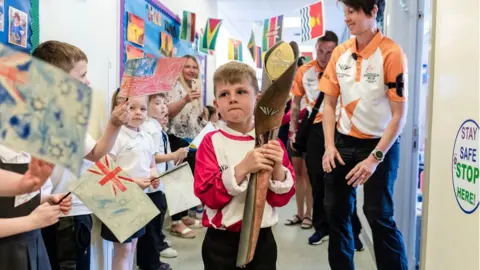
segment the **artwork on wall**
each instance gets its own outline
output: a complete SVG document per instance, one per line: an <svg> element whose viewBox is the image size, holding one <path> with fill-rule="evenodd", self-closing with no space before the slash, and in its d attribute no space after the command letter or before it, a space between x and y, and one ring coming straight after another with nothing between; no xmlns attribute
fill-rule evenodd
<svg viewBox="0 0 480 270"><path fill-rule="evenodd" d="M0 31L2 32L4 31L5 13L5 3L4 1L6 0L0 0Z"/></svg>
<svg viewBox="0 0 480 270"><path fill-rule="evenodd" d="M143 47L144 46L145 32L145 25L144 20L131 13L128 13L127 39L128 41L134 43Z"/></svg>
<svg viewBox="0 0 480 270"><path fill-rule="evenodd" d="M15 50L20 51L25 53L29 53L38 45L39 41L39 0L0 0L0 43L5 44Z"/></svg>
<svg viewBox="0 0 480 270"><path fill-rule="evenodd" d="M126 45L126 50L127 60L131 59L135 59L144 58L144 51L139 48L137 48L129 44Z"/></svg>
<svg viewBox="0 0 480 270"><path fill-rule="evenodd" d="M161 32L160 35L161 40L160 44L161 44L160 50L161 54L162 54L167 57L172 57L174 48L173 45L173 39L171 35L165 32Z"/></svg>

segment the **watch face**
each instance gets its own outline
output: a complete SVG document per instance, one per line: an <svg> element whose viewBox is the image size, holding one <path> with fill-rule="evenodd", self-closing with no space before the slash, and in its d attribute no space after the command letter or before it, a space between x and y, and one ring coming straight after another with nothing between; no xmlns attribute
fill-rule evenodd
<svg viewBox="0 0 480 270"><path fill-rule="evenodd" d="M384 154L382 153L384 152L379 151L375 151L374 155L375 155L376 158L380 160L383 159Z"/></svg>

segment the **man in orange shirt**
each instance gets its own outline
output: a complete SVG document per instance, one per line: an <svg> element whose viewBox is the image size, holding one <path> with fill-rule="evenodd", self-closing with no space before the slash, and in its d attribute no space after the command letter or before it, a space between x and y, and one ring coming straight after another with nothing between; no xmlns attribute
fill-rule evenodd
<svg viewBox="0 0 480 270"><path fill-rule="evenodd" d="M407 91L404 84L404 76L407 62L402 49L395 43L381 34L376 25L376 17L382 13L385 5L384 0L338 0L344 4L345 21L354 38L340 45L333 51L331 59L319 84L319 88L325 93L323 122L325 141L325 152L322 163L325 173L325 206L330 226L329 261L332 270L354 270L353 236L351 226L356 186L364 184L364 212L372 230L377 270L408 270L408 265L402 236L394 221L393 190L399 164L400 149L399 144L399 136L406 122L407 104ZM335 133L337 99L341 99L341 109Z"/></svg>
<svg viewBox="0 0 480 270"><path fill-rule="evenodd" d="M306 106L310 115L320 93L318 86L318 81L330 60L331 54L334 49L338 44L338 37L333 31L326 31L325 35L317 40L316 47L316 59L309 62L300 67L297 71L292 89L293 100L291 107L291 120L290 129L291 135L289 147L293 150L295 150L292 144L295 140L296 134L296 126L302 99L306 98ZM321 165L321 161L324 151L324 143L322 123L322 118L323 104L317 114L308 139L305 159L313 197L313 214L312 219L315 232L308 240L309 244L314 245L319 245L325 240L329 233L329 226L325 212L324 203L325 190L324 185L324 172ZM360 251L363 250L363 245L358 237L361 230L361 225L356 213L353 217L353 223L355 239L355 249ZM298 201L303 196L309 196L306 192L310 190L309 188L303 189L299 188L302 179L297 178L297 204L303 204L303 201ZM297 213L296 218L309 218L307 213L304 217L302 213Z"/></svg>

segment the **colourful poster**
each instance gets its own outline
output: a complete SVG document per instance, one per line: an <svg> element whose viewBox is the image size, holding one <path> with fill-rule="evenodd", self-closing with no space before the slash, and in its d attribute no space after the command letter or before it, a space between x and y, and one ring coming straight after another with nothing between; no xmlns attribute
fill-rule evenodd
<svg viewBox="0 0 480 270"><path fill-rule="evenodd" d="M321 37L325 34L324 11L324 5L323 0L314 4L305 7L300 10L301 16L301 38L302 42Z"/></svg>
<svg viewBox="0 0 480 270"><path fill-rule="evenodd" d="M162 19L161 13L153 6L147 3L148 15L148 21L153 23L156 25L161 27L162 25L161 21Z"/></svg>
<svg viewBox="0 0 480 270"><path fill-rule="evenodd" d="M234 60L242 62L243 60L243 53L242 42L237 40L229 39L228 48L228 59L230 60Z"/></svg>
<svg viewBox="0 0 480 270"><path fill-rule="evenodd" d="M122 79L119 96L124 97L129 97L149 95L161 92L171 91L180 74L186 61L186 58L171 58L158 58L152 59L148 58L128 60L125 66L125 70Z"/></svg>
<svg viewBox="0 0 480 270"><path fill-rule="evenodd" d="M9 43L25 48L27 47L27 43L28 23L28 14L13 7L9 7Z"/></svg>
<svg viewBox="0 0 480 270"><path fill-rule="evenodd" d="M133 46L129 44L127 44L126 47L127 60L130 59L135 59L144 58L144 54L143 50L140 49Z"/></svg>
<svg viewBox="0 0 480 270"><path fill-rule="evenodd" d="M127 41L134 43L143 47L144 45L145 29L145 25L143 19L140 18L133 14L129 12L128 15L127 37Z"/></svg>
<svg viewBox="0 0 480 270"><path fill-rule="evenodd" d="M183 18L181 28L181 36L180 34L181 39L186 40L190 42L194 42L195 40L195 36L196 18L196 14L191 12L185 11L183 11Z"/></svg>
<svg viewBox="0 0 480 270"><path fill-rule="evenodd" d="M121 243L127 239L147 224L151 220L160 213L149 197L144 192L110 157L106 156L98 161L77 181L72 182L69 189L110 229L119 241Z"/></svg>
<svg viewBox="0 0 480 270"><path fill-rule="evenodd" d="M161 46L160 50L161 54L167 57L172 57L173 55L173 41L172 36L167 33L163 32L160 33L161 42Z"/></svg>
<svg viewBox="0 0 480 270"><path fill-rule="evenodd" d="M279 15L281 16L274 17L267 19L266 18L264 23L263 40L263 44L262 48L264 52L266 52L278 42L282 40L283 22L283 15Z"/></svg>
<svg viewBox="0 0 480 270"><path fill-rule="evenodd" d="M36 157L57 164L63 165L77 175L79 175L81 163L84 157L84 141L90 115L92 93L90 88L70 76L59 69L36 59L26 54L12 50L0 43L0 143L15 150L27 152Z"/></svg>
<svg viewBox="0 0 480 270"><path fill-rule="evenodd" d="M211 18L207 20L207 21L205 29L205 32L203 36L202 44L202 48L212 52L216 51L215 50L217 40L219 31L222 23L222 20L218 19L211 19Z"/></svg>
<svg viewBox="0 0 480 270"><path fill-rule="evenodd" d="M4 32L4 26L5 18L4 20L5 14L4 14L5 12L5 5L4 1L6 0L0 0L0 31Z"/></svg>

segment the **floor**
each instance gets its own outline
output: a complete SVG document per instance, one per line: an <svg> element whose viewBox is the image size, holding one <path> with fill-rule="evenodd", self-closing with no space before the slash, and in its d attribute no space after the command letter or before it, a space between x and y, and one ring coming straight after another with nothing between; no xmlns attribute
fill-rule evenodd
<svg viewBox="0 0 480 270"><path fill-rule="evenodd" d="M329 270L327 252L328 242L318 246L308 246L307 239L314 232L311 230L303 230L299 227L288 227L283 225L283 222L292 215L296 210L294 198L290 203L279 211L279 224L274 227L275 235L278 247L278 257L277 270ZM170 264L174 270L196 270L203 269L201 254L201 245L204 237L205 229L198 231L199 235L194 240L186 240L173 237L166 234L168 239L172 241L173 247L179 252L179 257L174 259L161 259ZM367 249L362 252L357 252L355 258L356 270L374 270L375 266L370 253Z"/></svg>

